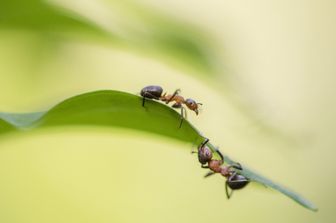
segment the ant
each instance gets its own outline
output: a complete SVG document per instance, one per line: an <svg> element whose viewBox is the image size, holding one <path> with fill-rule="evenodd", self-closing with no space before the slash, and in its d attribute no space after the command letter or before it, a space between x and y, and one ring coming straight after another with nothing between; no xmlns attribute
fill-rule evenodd
<svg viewBox="0 0 336 223"><path fill-rule="evenodd" d="M198 108L200 104L201 105L203 104L199 103L196 103L193 99L187 98L189 99L184 99L180 94L179 96L180 89L178 89L171 95L167 95L166 93L162 94L163 93L163 89L159 86L151 85L152 86L147 86L142 89L140 93L140 94L143 98L142 105L144 107L146 98L151 99L160 100L168 104L171 102L176 102L171 106L174 108L180 108L181 110L181 121L179 127L180 128L181 128L183 121L187 116L187 114L183 105L184 104L191 110L195 112L197 116L199 112Z"/></svg>
<svg viewBox="0 0 336 223"><path fill-rule="evenodd" d="M212 159L213 154L210 148L206 145L209 141L209 139L205 139L205 141L199 146L198 151L198 159L201 164L201 168L209 168L211 171L207 173L204 177L208 177L216 173L220 173L223 176L227 178L225 185L226 194L228 199L230 198L234 190L242 189L251 181L244 176L239 174L234 170L231 169L234 168L238 170L243 170L239 163L231 165L226 166L222 166L224 162L224 156L217 148L216 151L219 155L221 159L219 160ZM228 188L232 191L230 193ZM192 153L196 153L194 150Z"/></svg>

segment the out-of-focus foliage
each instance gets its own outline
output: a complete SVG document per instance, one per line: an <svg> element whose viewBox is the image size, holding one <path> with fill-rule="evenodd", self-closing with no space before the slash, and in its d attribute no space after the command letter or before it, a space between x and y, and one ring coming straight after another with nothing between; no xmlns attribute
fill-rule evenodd
<svg viewBox="0 0 336 223"><path fill-rule="evenodd" d="M5 0L1 2L0 13L0 24L1 28L14 29L24 29L29 30L29 29L41 32L55 32L64 31L68 29L75 31L79 29L91 28L97 28L92 25L79 19L68 13L63 10L52 5L45 1L41 0L32 0L28 1L18 0Z"/></svg>
<svg viewBox="0 0 336 223"><path fill-rule="evenodd" d="M159 84L169 93L181 87L183 96L191 97L204 104L200 116L189 115L188 119L227 154L269 177L288 186L305 195L319 206L319 213L309 212L280 195L252 184L227 201L224 192L224 179L219 176L203 181L197 159L184 150L189 145L122 129L73 127L45 128L24 133L2 134L0 145L0 173L1 221L8 222L201 222L222 220L236 222L334 222L335 180L331 178L335 172L334 157L336 123L335 84L336 33L334 29L334 1L295 1L285 0L227 1L217 0L210 2L186 0L159 1L155 0L96 0L88 1L76 0L20 1L0 0L0 112L27 112L44 110L72 95L99 89L113 89L135 93L148 84ZM0 121L0 132L14 130L7 122ZM261 128L264 123L269 123L277 128ZM279 137L278 129L286 133L285 138ZM296 144L286 141L288 134Z"/></svg>
<svg viewBox="0 0 336 223"><path fill-rule="evenodd" d="M40 0L25 1L21 0L16 0L12 1L6 0L0 4L0 27L8 29L20 29L36 31L43 35L54 35L59 36L65 33L73 33L83 32L105 36L107 41L121 45L126 46L131 49L158 55L175 64L194 71L199 74L214 74L215 66L213 59L215 56L213 47L210 42L199 30L172 18L160 14L139 5L127 1L118 3L111 6L100 1L96 1L98 7L105 7L106 17L107 21L103 24L90 17L86 14L74 13L73 9L64 7L69 7L66 2L59 2L55 2ZM123 13L118 12L122 9Z"/></svg>

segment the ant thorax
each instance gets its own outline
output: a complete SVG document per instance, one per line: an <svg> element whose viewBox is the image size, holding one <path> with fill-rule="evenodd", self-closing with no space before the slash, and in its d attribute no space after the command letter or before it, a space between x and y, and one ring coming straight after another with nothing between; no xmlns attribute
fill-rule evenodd
<svg viewBox="0 0 336 223"><path fill-rule="evenodd" d="M182 104L184 102L184 98L182 96L178 95L174 94L176 95L167 94L169 95L164 94L160 99L163 101L168 102L176 102L174 103Z"/></svg>
<svg viewBox="0 0 336 223"><path fill-rule="evenodd" d="M211 160L208 162L209 170L210 168L213 172L217 173L221 173L222 167L220 166L224 163L223 162L222 160Z"/></svg>
<svg viewBox="0 0 336 223"><path fill-rule="evenodd" d="M220 170L221 175L225 177L229 177L232 173L231 166L224 166L222 167L221 168L221 172Z"/></svg>

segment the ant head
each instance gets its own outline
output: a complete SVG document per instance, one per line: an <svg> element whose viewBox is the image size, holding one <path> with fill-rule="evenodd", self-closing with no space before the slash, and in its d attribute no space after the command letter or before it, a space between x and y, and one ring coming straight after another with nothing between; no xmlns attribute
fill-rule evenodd
<svg viewBox="0 0 336 223"><path fill-rule="evenodd" d="M187 107L191 110L195 111L195 112L198 116L198 105L201 103L197 103L192 99L189 98L185 100L185 103Z"/></svg>
<svg viewBox="0 0 336 223"><path fill-rule="evenodd" d="M234 175L231 176L233 177L229 177L227 181L227 185L233 190L236 190L244 188L250 181L249 179L242 175L238 174L234 174Z"/></svg>
<svg viewBox="0 0 336 223"><path fill-rule="evenodd" d="M211 161L213 155L211 149L205 145L204 146L199 148L198 153L198 157L199 161L201 164L205 164L210 161Z"/></svg>

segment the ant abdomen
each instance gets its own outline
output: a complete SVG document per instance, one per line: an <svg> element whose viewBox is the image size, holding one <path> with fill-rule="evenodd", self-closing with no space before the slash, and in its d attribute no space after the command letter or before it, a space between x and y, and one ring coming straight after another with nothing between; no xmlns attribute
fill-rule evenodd
<svg viewBox="0 0 336 223"><path fill-rule="evenodd" d="M141 91L140 94L140 95L146 98L152 99L156 99L159 100L161 96L163 91L162 87L153 85L152 85L144 87Z"/></svg>
<svg viewBox="0 0 336 223"><path fill-rule="evenodd" d="M236 190L244 188L250 181L244 176L242 175L236 174L234 175L227 180L227 183L228 187L232 189L232 190Z"/></svg>

